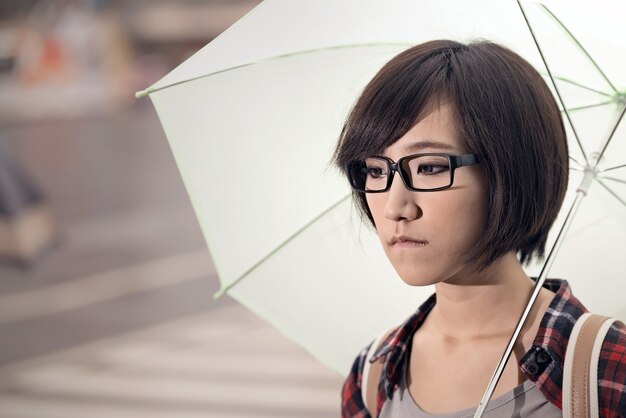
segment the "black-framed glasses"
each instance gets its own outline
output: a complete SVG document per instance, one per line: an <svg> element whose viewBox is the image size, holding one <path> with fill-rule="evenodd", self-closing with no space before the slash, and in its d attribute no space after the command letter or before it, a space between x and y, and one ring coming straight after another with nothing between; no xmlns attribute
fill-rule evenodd
<svg viewBox="0 0 626 418"><path fill-rule="evenodd" d="M454 155L435 153L424 153L409 155L401 158L396 162L388 158L380 156L369 157L363 160L353 161L346 166L346 171L351 185L354 190L359 192L376 193L386 192L390 189L393 179L394 172L398 172L407 188L412 191L434 191L443 190L451 187L454 181L454 173L456 168L479 164L478 156L474 154Z"/></svg>

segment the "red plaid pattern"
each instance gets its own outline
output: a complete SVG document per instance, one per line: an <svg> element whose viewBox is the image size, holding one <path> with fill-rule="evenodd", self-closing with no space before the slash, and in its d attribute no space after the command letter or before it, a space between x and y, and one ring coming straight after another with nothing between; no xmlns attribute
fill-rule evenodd
<svg viewBox="0 0 626 418"><path fill-rule="evenodd" d="M562 396L561 392L565 351L567 343L575 322L587 310L572 294L569 284L565 280L549 279L544 282L544 287L554 292L555 296L544 316L532 347L519 361L519 367L536 385L550 402L562 410ZM622 322L612 324L603 343L598 366L598 392L600 406L599 410L601 418L626 418L626 328ZM409 343L414 333L421 325L437 301L434 293L419 309L389 335L375 352L371 361L384 357L385 364L378 387L377 408L376 416L378 416L385 401L392 398L398 386L403 372L402 367ZM365 406L361 394L361 384L364 361L372 342L359 353L343 386L342 393L342 417L371 418Z"/></svg>

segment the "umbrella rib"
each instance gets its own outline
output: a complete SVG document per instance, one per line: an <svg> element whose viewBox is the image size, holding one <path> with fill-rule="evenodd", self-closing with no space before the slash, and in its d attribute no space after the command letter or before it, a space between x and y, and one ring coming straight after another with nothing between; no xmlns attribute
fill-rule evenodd
<svg viewBox="0 0 626 418"><path fill-rule="evenodd" d="M588 59L602 77L617 95L618 91L613 84L599 66L589 53L572 33L550 9L546 5L541 4L540 6L557 24L568 36L575 44L579 49Z"/></svg>
<svg viewBox="0 0 626 418"><path fill-rule="evenodd" d="M562 76L555 76L555 79L559 80L565 83L571 84L573 85L592 92L611 98L613 98L614 97L610 94L593 88L582 84L573 80L566 78Z"/></svg>
<svg viewBox="0 0 626 418"><path fill-rule="evenodd" d="M624 106L624 107L621 112L621 113L618 117L614 126L608 138L598 156L596 161L599 161L602 157L613 137L623 118L626 113L626 106Z"/></svg>
<svg viewBox="0 0 626 418"><path fill-rule="evenodd" d="M272 256L278 252L289 243L304 231L328 213L343 203L350 198L351 194L348 194L333 204L296 231L280 244L273 250L259 260L235 280L226 286L218 290L213 296L214 299L218 299L226 293L237 284L240 282L261 265Z"/></svg>
<svg viewBox="0 0 626 418"><path fill-rule="evenodd" d="M540 46L536 36L524 9L521 3L521 0L517 0L517 2L522 14L543 62L545 66L558 98L561 104L567 119L569 123L576 140L587 164L589 162L587 155L583 147L575 127L562 97L561 96L558 86L557 86L551 70Z"/></svg>
<svg viewBox="0 0 626 418"><path fill-rule="evenodd" d="M624 184L626 184L626 180L622 179L620 179L612 177L599 176L599 178L606 179L604 180L609 180L617 182Z"/></svg>
<svg viewBox="0 0 626 418"><path fill-rule="evenodd" d="M354 48L376 46L410 46L414 44L409 42L381 42L379 43L350 44L316 48L282 54L261 59L244 64L227 68L187 79L169 84L156 88L150 88L134 93L137 98L145 96L153 93L162 90L175 86L208 77L255 65L269 61L317 52L348 48Z"/></svg>
<svg viewBox="0 0 626 418"><path fill-rule="evenodd" d="M568 110L572 112L575 111L583 110L592 108L597 107L608 105L613 103L613 101L608 101L604 102L593 104L575 107L569 108Z"/></svg>
<svg viewBox="0 0 626 418"><path fill-rule="evenodd" d="M602 170L602 172L604 172L612 170L620 169L621 168L625 168L626 166L626 164L621 165L612 167Z"/></svg>
<svg viewBox="0 0 626 418"><path fill-rule="evenodd" d="M601 186L602 186L612 195L625 207L626 207L626 201L623 199L615 192L602 181L598 178L596 176L596 179Z"/></svg>
<svg viewBox="0 0 626 418"><path fill-rule="evenodd" d="M584 165L582 164L574 158L571 156L569 156L569 159L579 166L581 170L582 169L584 168Z"/></svg>

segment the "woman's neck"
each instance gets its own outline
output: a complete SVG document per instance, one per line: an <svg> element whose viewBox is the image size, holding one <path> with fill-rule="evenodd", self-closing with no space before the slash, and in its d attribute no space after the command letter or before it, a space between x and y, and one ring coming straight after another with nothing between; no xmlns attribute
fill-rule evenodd
<svg viewBox="0 0 626 418"><path fill-rule="evenodd" d="M513 253L509 253L483 271L470 273L435 285L437 297L437 302L427 321L430 329L453 342L468 342L480 339L499 337L511 334L532 292L533 284L524 271Z"/></svg>

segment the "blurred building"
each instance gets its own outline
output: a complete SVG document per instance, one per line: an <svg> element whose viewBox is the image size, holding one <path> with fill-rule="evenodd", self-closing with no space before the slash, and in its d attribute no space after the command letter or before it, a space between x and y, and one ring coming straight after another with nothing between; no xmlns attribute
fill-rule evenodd
<svg viewBox="0 0 626 418"><path fill-rule="evenodd" d="M16 123L41 119L75 117L83 115L113 112L130 105L134 105L134 91L143 89L219 34L259 2L255 0L172 1L146 0L124 1L92 0L88 1L70 0L17 1L0 4L0 124Z"/></svg>
<svg viewBox="0 0 626 418"><path fill-rule="evenodd" d="M60 120L75 120L88 117L113 117L150 101L137 101L133 93L148 86L219 34L259 2L250 0L209 1L97 0L28 0L0 3L0 127ZM57 231L52 215L45 202L45 192L28 175L6 146L0 152L0 258L29 264L56 241Z"/></svg>

